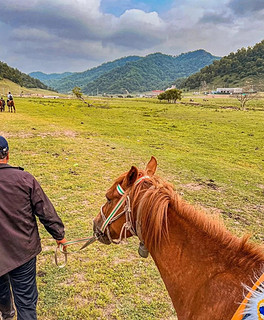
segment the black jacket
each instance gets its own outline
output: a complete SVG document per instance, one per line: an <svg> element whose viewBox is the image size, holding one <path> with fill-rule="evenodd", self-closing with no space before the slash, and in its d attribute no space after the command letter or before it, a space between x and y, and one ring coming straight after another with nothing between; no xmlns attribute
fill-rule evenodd
<svg viewBox="0 0 264 320"><path fill-rule="evenodd" d="M41 247L36 218L36 215L54 239L59 240L63 239L64 235L64 226L61 220L58 216L52 204L37 181L32 175L20 168L14 168L6 164L0 164L0 276L27 262L41 252Z"/></svg>

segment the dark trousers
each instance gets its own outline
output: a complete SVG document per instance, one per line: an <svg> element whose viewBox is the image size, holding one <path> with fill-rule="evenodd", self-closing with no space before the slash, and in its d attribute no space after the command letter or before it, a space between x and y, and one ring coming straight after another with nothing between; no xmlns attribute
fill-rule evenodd
<svg viewBox="0 0 264 320"><path fill-rule="evenodd" d="M36 309L37 301L38 297L38 293L36 283L36 258L33 258L28 262L4 275L0 277L0 310L2 313L3 319L11 319L14 314L12 303L12 299L11 286L12 288L13 296L15 304L17 311L17 320L37 320Z"/></svg>

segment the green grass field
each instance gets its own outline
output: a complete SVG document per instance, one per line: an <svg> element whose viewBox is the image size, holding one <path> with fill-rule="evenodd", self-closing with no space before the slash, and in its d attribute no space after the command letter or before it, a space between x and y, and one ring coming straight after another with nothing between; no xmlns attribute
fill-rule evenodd
<svg viewBox="0 0 264 320"><path fill-rule="evenodd" d="M249 102L247 111L237 111L238 101L230 98L211 98L204 102L202 98L194 98L196 105L189 105L189 97L182 100L183 104L174 104L161 103L153 99L103 99L89 100L94 106L89 108L77 100L52 100L15 98L17 113L0 113L1 122L0 133L8 139L10 147L10 164L23 167L37 178L56 208L66 226L66 235L69 240L92 235L92 221L105 201L105 192L117 176L134 165L143 168L153 154L158 160L158 174L175 185L176 190L189 202L203 208L210 214L220 214L228 228L238 235L251 232L253 241L261 243L263 239L264 187L264 99ZM176 315L158 272L151 258L144 260L137 255L138 239L129 239L128 244L105 246L97 242L80 253L70 256L67 267L60 269L54 265L54 253L55 243L41 225L43 251L38 257L38 281L39 293L38 314L39 320L130 319L177 319Z"/></svg>

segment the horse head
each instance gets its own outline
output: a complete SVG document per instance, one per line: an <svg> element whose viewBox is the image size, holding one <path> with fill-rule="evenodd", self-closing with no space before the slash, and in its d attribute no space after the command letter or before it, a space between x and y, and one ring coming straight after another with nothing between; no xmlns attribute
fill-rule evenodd
<svg viewBox="0 0 264 320"><path fill-rule="evenodd" d="M120 175L106 193L106 203L101 207L100 212L94 220L94 227L93 225L94 232L100 242L107 244L114 243L119 244L122 240L137 234L140 238L136 224L137 220L136 213L136 208L137 204L134 202L135 194L138 194L141 188L142 182L148 179L155 174L157 163L156 158L152 157L151 158L147 165L145 170L140 170L134 166L127 172Z"/></svg>

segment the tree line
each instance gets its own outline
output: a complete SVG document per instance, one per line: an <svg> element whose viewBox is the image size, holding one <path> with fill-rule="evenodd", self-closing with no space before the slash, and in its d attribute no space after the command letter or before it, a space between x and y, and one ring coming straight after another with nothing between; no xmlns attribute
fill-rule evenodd
<svg viewBox="0 0 264 320"><path fill-rule="evenodd" d="M26 74L21 72L17 69L13 68L9 66L5 63L0 61L0 80L4 78L16 83L21 86L28 88L34 88L49 89L48 87L39 80L33 78Z"/></svg>

